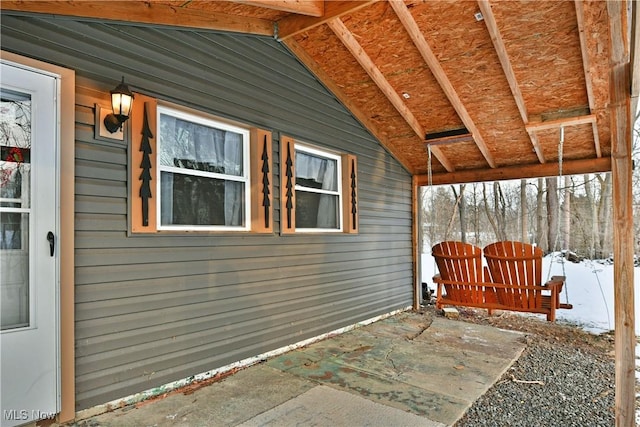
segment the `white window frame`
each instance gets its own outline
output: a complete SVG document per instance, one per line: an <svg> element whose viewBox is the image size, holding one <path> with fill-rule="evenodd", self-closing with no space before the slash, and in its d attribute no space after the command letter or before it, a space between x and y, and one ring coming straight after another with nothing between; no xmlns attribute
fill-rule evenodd
<svg viewBox="0 0 640 427"><path fill-rule="evenodd" d="M343 199L342 190L343 186L342 179L342 156L333 152L312 147L303 143L294 142L294 155L299 151L313 155L326 158L331 159L336 161L337 185L337 191L318 189L300 186L296 183L294 190L315 193L334 195L338 195L338 228L301 228L295 227L295 232L308 233L325 233L330 232L343 233ZM297 173L294 169L294 175L297 176Z"/></svg>
<svg viewBox="0 0 640 427"><path fill-rule="evenodd" d="M158 156L156 178L156 207L158 215L157 230L187 231L249 231L251 227L251 201L250 168L250 130L223 121L210 115L187 112L175 107L164 104L157 104L157 150ZM167 172L240 182L244 183L244 226L204 225L163 225L161 221L162 216L161 205L161 172ZM242 134L243 176L238 176L180 168L162 165L159 156L161 149L160 131L162 113L179 119L226 131Z"/></svg>

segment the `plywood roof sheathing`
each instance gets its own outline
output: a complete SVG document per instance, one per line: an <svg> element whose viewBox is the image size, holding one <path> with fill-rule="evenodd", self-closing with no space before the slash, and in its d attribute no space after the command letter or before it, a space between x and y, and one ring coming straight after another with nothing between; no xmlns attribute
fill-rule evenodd
<svg viewBox="0 0 640 427"><path fill-rule="evenodd" d="M524 99L515 74L503 40L497 25L489 0L478 0L479 7L495 48L517 106L524 124L530 123ZM529 133L532 144L540 163L545 163L544 155L537 138L535 134Z"/></svg>
<svg viewBox="0 0 640 427"><path fill-rule="evenodd" d="M438 60L433 53L418 26L404 2L392 1L389 3L402 23L416 46L426 62L467 129L469 129L474 136L475 141L490 167L495 168L495 162L480 132L473 121L441 66Z"/></svg>
<svg viewBox="0 0 640 427"><path fill-rule="evenodd" d="M327 24L341 41L384 94L396 109L407 122L418 136L422 138L426 133L424 129L404 103L403 99L388 82L382 73L356 40L354 36L339 18L336 18L327 22ZM450 161L445 157L441 150L434 147L431 152L449 172L453 172L454 168Z"/></svg>

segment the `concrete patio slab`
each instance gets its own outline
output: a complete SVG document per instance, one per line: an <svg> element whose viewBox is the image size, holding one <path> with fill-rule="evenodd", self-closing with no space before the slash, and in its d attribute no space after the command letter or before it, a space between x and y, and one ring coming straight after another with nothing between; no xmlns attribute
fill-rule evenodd
<svg viewBox="0 0 640 427"><path fill-rule="evenodd" d="M188 388L174 392L163 398L121 409L77 422L77 426L85 427L158 426L297 426L383 426L396 425L451 426L458 420L477 398L492 386L519 356L524 348L522 334L515 332L412 312L406 312L388 318L283 354L260 364L243 369L219 382L198 389Z"/></svg>

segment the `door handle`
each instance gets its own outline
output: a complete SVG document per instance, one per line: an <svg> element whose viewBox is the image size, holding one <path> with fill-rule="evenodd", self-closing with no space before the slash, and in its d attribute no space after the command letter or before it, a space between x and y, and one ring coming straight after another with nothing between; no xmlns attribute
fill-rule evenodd
<svg viewBox="0 0 640 427"><path fill-rule="evenodd" d="M50 231L47 233L47 237L46 237L49 243L50 251L50 256L54 257L55 241L55 237L52 231Z"/></svg>

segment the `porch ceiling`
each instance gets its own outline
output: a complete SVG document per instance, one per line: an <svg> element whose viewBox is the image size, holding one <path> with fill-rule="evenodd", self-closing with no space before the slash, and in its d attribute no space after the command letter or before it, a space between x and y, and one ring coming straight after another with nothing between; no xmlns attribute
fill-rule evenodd
<svg viewBox="0 0 640 427"><path fill-rule="evenodd" d="M427 145L431 145L433 183L464 182L552 175L558 173L559 143L563 134L563 173L581 173L611 170L611 134L609 103L610 42L609 23L622 17L610 17L605 1L443 1L321 1L271 0L233 1L170 0L122 1L1 1L1 9L240 32L272 36L283 42L351 111L412 174L419 176L418 183L427 183L429 160Z"/></svg>

